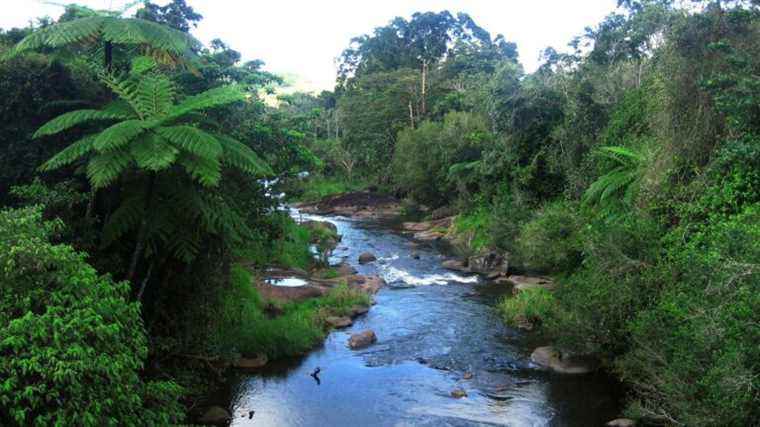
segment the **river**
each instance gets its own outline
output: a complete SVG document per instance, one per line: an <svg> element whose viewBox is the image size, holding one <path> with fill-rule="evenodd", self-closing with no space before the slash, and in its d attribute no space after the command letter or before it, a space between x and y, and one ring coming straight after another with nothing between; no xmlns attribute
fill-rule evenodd
<svg viewBox="0 0 760 427"><path fill-rule="evenodd" d="M387 224L355 221L339 217L306 216L335 223L343 239L334 254L332 261L347 260L362 274L380 274L389 284L376 295L376 304L368 314L356 320L351 328L331 332L323 346L302 358L271 363L262 374L240 378L233 390L233 426L359 426L600 426L620 414L618 387L604 375L562 376L538 370L529 363L530 352L538 344L535 337L504 326L493 309L494 302L510 292L510 288L446 271L440 265L444 255L435 247L418 247ZM350 333L372 328L377 334L378 342L365 350L353 351L346 347ZM358 255L368 251L377 255L378 261L367 265L358 265ZM466 390L467 397L456 399L449 394L456 388ZM319 383L310 375L318 366L321 370Z"/></svg>

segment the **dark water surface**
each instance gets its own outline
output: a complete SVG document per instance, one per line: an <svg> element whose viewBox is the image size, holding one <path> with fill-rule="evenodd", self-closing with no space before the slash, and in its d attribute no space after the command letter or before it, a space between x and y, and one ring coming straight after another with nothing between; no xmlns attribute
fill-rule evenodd
<svg viewBox="0 0 760 427"><path fill-rule="evenodd" d="M376 295L377 303L367 315L356 320L352 327L331 333L323 346L301 359L275 363L260 375L243 377L233 391L232 413L234 426L529 426L599 426L618 416L619 403L615 384L602 375L567 377L540 371L529 364L529 354L535 346L530 337L504 326L494 311L493 304L511 290L503 286L481 283L478 279L449 272L439 266L444 256L434 248L413 248L410 240L379 224L357 222L341 218L309 217L336 223L343 239L335 253L334 262L343 257L363 274L379 274L390 284ZM354 352L346 347L350 333L372 328L377 334L378 343L366 349ZM379 260L371 265L359 266L356 259L365 250L375 253ZM463 388L469 396L457 400L449 395L456 388ZM309 374L318 366L321 370L319 385ZM474 374L471 380L462 379L466 372ZM256 413L250 420L248 414L252 409Z"/></svg>

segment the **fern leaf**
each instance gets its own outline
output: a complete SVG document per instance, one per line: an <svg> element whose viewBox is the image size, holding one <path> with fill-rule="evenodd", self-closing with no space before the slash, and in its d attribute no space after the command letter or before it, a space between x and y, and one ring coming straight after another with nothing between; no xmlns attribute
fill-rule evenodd
<svg viewBox="0 0 760 427"><path fill-rule="evenodd" d="M129 118L120 114L90 109L69 112L61 115L48 122L37 130L32 138L38 138L44 136L56 134L86 122L100 120L123 120Z"/></svg>
<svg viewBox="0 0 760 427"><path fill-rule="evenodd" d="M127 120L116 124L106 129L96 136L94 148L101 153L121 148L128 144L134 139L145 131L146 125L142 120Z"/></svg>
<svg viewBox="0 0 760 427"><path fill-rule="evenodd" d="M162 123L167 123L171 121L179 119L192 112L200 111L241 101L246 99L245 95L240 88L234 85L229 85L208 90L200 94L186 98L184 101L172 108Z"/></svg>
<svg viewBox="0 0 760 427"><path fill-rule="evenodd" d="M151 133L130 145L130 152L138 166L138 167L152 171L159 171L167 168L175 162L179 151L166 140L155 134Z"/></svg>
<svg viewBox="0 0 760 427"><path fill-rule="evenodd" d="M136 101L140 104L140 110L144 112L148 118L157 118L166 114L172 106L172 102L175 95L174 87L170 79L162 75L154 74L143 76L140 80L136 87L135 94Z"/></svg>
<svg viewBox="0 0 760 427"><path fill-rule="evenodd" d="M102 188L107 186L116 180L121 173L132 163L132 157L128 151L124 150L115 150L100 154L91 159L87 167L87 174L93 187L98 188Z"/></svg>
<svg viewBox="0 0 760 427"><path fill-rule="evenodd" d="M51 158L40 167L40 171L50 171L70 164L82 157L94 149L94 142L97 135L91 135L71 144Z"/></svg>
<svg viewBox="0 0 760 427"><path fill-rule="evenodd" d="M144 196L141 194L125 198L121 205L111 214L103 230L103 236L101 246L106 247L118 240L129 232L136 229L140 224L145 213L144 210L145 203Z"/></svg>
<svg viewBox="0 0 760 427"><path fill-rule="evenodd" d="M216 186L219 182L221 178L221 167L219 161L212 159L199 157L186 153L184 155L180 156L178 161L193 178L204 186L209 187Z"/></svg>
<svg viewBox="0 0 760 427"><path fill-rule="evenodd" d="M217 134L216 137L222 144L224 153L222 159L225 164L236 168L254 176L272 176L273 172L269 165L265 162L251 149L247 146L231 138Z"/></svg>
<svg viewBox="0 0 760 427"><path fill-rule="evenodd" d="M192 126L173 126L171 127L164 127L155 129L157 133L171 142L177 147L194 155L206 159L217 160L222 153L222 146L216 137Z"/></svg>

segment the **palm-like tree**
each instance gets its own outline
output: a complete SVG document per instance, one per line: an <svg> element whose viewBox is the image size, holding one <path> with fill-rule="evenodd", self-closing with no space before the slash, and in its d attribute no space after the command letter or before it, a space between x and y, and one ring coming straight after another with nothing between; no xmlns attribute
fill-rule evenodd
<svg viewBox="0 0 760 427"><path fill-rule="evenodd" d="M112 60L113 46L118 45L140 50L143 55L150 56L162 63L176 63L193 56L193 51L201 48L201 43L189 34L154 22L136 18L122 18L120 12L105 12L79 7L77 13L81 18L56 24L36 30L22 40L5 55L9 58L25 52L39 50L45 48L59 49L65 47L75 47L94 48L103 55L103 62L106 69L110 69Z"/></svg>
<svg viewBox="0 0 760 427"><path fill-rule="evenodd" d="M627 205L632 203L637 190L643 176L642 166L646 165L647 156L643 150L636 150L620 146L606 146L599 149L599 154L613 162L614 167L591 184L585 193L583 198L585 204L596 204L606 208L620 202Z"/></svg>
<svg viewBox="0 0 760 427"><path fill-rule="evenodd" d="M202 187L214 187L220 182L223 167L228 166L254 176L263 176L271 173L270 167L247 146L229 137L201 129L196 121L198 113L208 109L246 100L245 94L234 85L215 88L175 103L176 94L172 82L165 76L153 71L155 64L150 58L143 57L133 62L133 72L126 77L116 77L111 73L102 74L101 79L120 98L100 110L90 109L68 112L43 125L33 136L38 137L53 135L81 125L96 122L108 124L103 130L90 134L68 146L41 166L41 170L47 171L71 164L81 159L86 160L87 175L92 186L97 189L109 186L122 176L145 183L125 197L121 205L110 217L104 231L104 242L108 243L133 230L137 231L137 242L129 269L128 278L132 279L145 246L160 242L171 248L180 259L190 261L198 251L200 236L174 229L178 221L170 215L163 215L168 211L201 223L209 231L237 233L245 221L225 215L230 210L218 205L222 200L194 190L194 185L171 185L177 180L160 182L162 177L177 177L178 173Z"/></svg>

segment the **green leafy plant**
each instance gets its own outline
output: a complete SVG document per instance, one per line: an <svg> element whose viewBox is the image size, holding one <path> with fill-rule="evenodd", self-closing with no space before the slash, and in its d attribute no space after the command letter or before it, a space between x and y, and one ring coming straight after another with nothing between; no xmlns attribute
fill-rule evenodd
<svg viewBox="0 0 760 427"><path fill-rule="evenodd" d="M643 175L642 167L646 165L647 157L644 152L621 146L608 146L600 148L598 152L601 157L612 162L613 167L589 186L583 197L584 203L591 205L596 205L608 207L615 203L632 204Z"/></svg>
<svg viewBox="0 0 760 427"><path fill-rule="evenodd" d="M42 165L41 170L48 171L68 165L82 158L86 159L88 179L95 189L105 188L123 177L145 182L128 193L119 208L112 214L104 232L104 244L111 243L128 232L137 229L138 237L128 276L132 279L138 261L147 242L154 238L171 245L176 256L189 262L199 250L199 236L195 233L186 233L171 241L171 229L161 228L161 224L170 227L172 223L169 211L179 208L211 232L225 231L233 237L239 234L244 222L223 206L224 199L193 190L192 185L176 185L177 167L201 187L214 187L220 183L223 166L228 166L254 176L270 174L270 169L249 147L225 135L201 129L196 116L201 111L246 100L244 93L235 86L217 87L175 103L176 93L172 82L164 75L154 72L152 60L143 57L133 62L132 74L121 77L108 73L102 75L102 81L121 98L99 110L90 109L68 112L43 125L34 135L38 138L57 134L72 128L93 122L110 123L104 130L92 133L73 143Z"/></svg>
<svg viewBox="0 0 760 427"><path fill-rule="evenodd" d="M166 425L177 421L183 415L177 400L182 389L172 382L144 382L139 375L148 353L147 340L138 303L129 302L129 285L125 282L115 282L107 276L101 276L85 261L86 255L75 251L69 246L51 244L50 239L62 228L59 221L43 222L40 208L0 211L0 345L0 424L25 426L70 425L94 426L113 425Z"/></svg>

